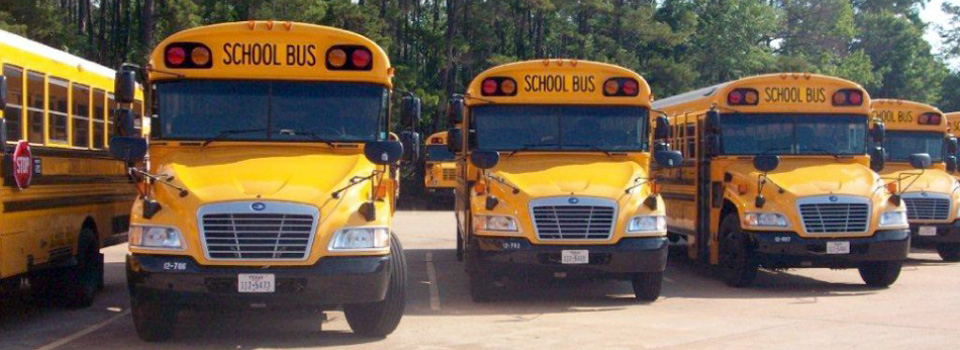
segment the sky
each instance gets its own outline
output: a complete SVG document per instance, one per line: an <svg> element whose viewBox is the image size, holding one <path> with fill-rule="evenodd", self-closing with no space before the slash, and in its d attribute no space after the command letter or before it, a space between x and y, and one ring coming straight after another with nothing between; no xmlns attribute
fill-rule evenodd
<svg viewBox="0 0 960 350"><path fill-rule="evenodd" d="M942 46L940 37L937 31L939 26L947 24L950 19L941 9L941 5L945 2L955 4L960 3L960 0L930 0L922 10L920 14L921 18L930 24L927 28L924 38L931 44L935 53L939 55ZM953 70L960 70L960 57L953 57L946 60Z"/></svg>

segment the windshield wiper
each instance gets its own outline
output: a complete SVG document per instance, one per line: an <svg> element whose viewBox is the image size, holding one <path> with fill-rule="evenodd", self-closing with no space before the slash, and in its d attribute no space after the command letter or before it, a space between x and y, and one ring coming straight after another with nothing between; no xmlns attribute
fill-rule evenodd
<svg viewBox="0 0 960 350"><path fill-rule="evenodd" d="M519 152L526 151L541 147L558 146L558 145L554 143L549 143L551 144L526 144L521 147L510 152L507 156L507 157L511 157L515 154Z"/></svg>
<svg viewBox="0 0 960 350"><path fill-rule="evenodd" d="M832 155L835 159L840 159L841 155L842 154L831 152L825 149L817 147L808 147L808 151L823 152L823 154Z"/></svg>
<svg viewBox="0 0 960 350"><path fill-rule="evenodd" d="M292 136L308 136L313 140L321 142L331 147L332 148L336 148L336 145L329 141L323 139L315 133L310 131L306 131L295 129L280 129L277 133L281 135Z"/></svg>
<svg viewBox="0 0 960 350"><path fill-rule="evenodd" d="M209 144L213 142L222 140L228 136L233 135L255 132L259 132L266 131L266 128L259 128L255 129L241 129L225 130L221 131L215 136L204 141L201 145L201 147L205 147Z"/></svg>
<svg viewBox="0 0 960 350"><path fill-rule="evenodd" d="M612 156L611 152L607 150L601 148L595 145L589 144L570 144L564 146L575 147L584 147L592 151L597 151L602 152L606 155L608 156Z"/></svg>

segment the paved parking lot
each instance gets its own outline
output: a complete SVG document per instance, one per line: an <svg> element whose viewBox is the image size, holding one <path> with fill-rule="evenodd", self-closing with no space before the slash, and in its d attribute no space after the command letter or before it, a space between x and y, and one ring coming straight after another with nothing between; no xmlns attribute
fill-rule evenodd
<svg viewBox="0 0 960 350"><path fill-rule="evenodd" d="M406 314L396 332L384 340L353 337L341 312L330 312L324 324L316 313L273 313L260 310L234 310L223 313L182 314L174 340L159 344L142 343L135 335L129 312L123 265L126 246L107 247L106 289L92 308L66 311L31 299L28 293L13 293L0 298L0 349L305 349L347 345L359 349L491 349L514 348L537 349L813 349L955 349L960 347L960 265L942 263L934 251L914 250L897 283L888 289L872 289L863 285L857 271L817 269L762 272L754 288L732 289L711 276L709 271L684 260L680 254L671 255L661 300L651 304L635 303L629 283L556 280L550 283L510 285L506 300L488 304L475 304L469 298L466 275L454 255L453 215L449 212L398 212L395 228L406 249L410 274Z"/></svg>

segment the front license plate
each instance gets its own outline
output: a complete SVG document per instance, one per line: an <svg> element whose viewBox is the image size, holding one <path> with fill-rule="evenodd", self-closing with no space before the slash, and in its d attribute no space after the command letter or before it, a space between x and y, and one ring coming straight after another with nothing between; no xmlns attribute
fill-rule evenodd
<svg viewBox="0 0 960 350"><path fill-rule="evenodd" d="M919 233L918 231L919 236L936 236L937 232L936 227L932 226L921 226L919 229Z"/></svg>
<svg viewBox="0 0 960 350"><path fill-rule="evenodd" d="M561 260L562 264L589 264L589 250L563 250L561 256Z"/></svg>
<svg viewBox="0 0 960 350"><path fill-rule="evenodd" d="M275 274L238 274L238 292L243 293L271 293L275 292Z"/></svg>
<svg viewBox="0 0 960 350"><path fill-rule="evenodd" d="M850 241L838 241L836 242L827 242L826 249L827 254L850 254Z"/></svg>

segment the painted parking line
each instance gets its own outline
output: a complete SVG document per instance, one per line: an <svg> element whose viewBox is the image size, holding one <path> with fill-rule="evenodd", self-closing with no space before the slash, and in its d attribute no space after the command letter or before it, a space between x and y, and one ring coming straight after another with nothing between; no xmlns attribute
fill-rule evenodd
<svg viewBox="0 0 960 350"><path fill-rule="evenodd" d="M432 252L426 252L426 270L429 281L430 309L434 311L438 311L441 309L440 304L439 292L437 276L436 271L433 260L433 256Z"/></svg>
<svg viewBox="0 0 960 350"><path fill-rule="evenodd" d="M86 328L80 331L62 338L34 350L51 350L57 348L98 330L117 320L130 314L130 310L126 310L113 316L106 320Z"/></svg>

